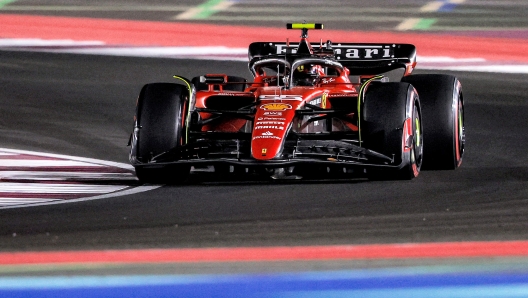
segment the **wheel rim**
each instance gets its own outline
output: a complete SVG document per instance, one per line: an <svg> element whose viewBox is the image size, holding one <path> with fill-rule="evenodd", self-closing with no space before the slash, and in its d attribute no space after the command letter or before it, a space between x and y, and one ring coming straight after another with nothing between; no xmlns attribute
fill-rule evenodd
<svg viewBox="0 0 528 298"><path fill-rule="evenodd" d="M415 103L413 114L413 147L411 151L411 162L413 165L413 169L416 177L421 167L423 156L423 137L421 123L421 116L417 105Z"/></svg>
<svg viewBox="0 0 528 298"><path fill-rule="evenodd" d="M456 118L457 124L457 148L456 156L457 160L456 161L458 166L461 164L462 158L464 152L465 138L464 114L463 102L460 96L459 95L458 103L457 120Z"/></svg>

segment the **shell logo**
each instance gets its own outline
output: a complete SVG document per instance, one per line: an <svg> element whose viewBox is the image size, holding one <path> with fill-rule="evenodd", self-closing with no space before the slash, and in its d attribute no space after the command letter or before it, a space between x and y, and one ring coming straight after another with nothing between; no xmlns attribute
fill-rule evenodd
<svg viewBox="0 0 528 298"><path fill-rule="evenodd" d="M292 107L291 105L282 103L268 103L270 104L265 104L260 107L261 109L269 111L284 111L288 109L291 109Z"/></svg>

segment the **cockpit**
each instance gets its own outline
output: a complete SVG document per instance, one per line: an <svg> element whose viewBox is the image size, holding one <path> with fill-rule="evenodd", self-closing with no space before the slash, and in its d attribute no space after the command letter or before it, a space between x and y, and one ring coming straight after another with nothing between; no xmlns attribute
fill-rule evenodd
<svg viewBox="0 0 528 298"><path fill-rule="evenodd" d="M291 63L284 59L278 58L265 58L250 62L249 68L255 78L255 82L263 84L267 86L283 86L287 88L298 86L317 86L321 84L334 83L348 83L348 69L342 66L339 62L323 58L312 57L310 58L300 58L295 60Z"/></svg>

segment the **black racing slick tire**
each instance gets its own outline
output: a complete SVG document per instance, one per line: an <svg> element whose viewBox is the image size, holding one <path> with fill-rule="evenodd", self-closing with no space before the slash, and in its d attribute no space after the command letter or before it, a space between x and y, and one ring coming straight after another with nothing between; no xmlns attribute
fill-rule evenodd
<svg viewBox="0 0 528 298"><path fill-rule="evenodd" d="M367 168L367 177L372 180L409 180L418 176L421 168L423 153L423 140L420 101L415 89L409 83L375 83L368 87L363 106L361 131L364 147L393 158L393 165L399 165L399 168L382 167L384 166Z"/></svg>
<svg viewBox="0 0 528 298"><path fill-rule="evenodd" d="M434 74L421 74L404 77L402 81L412 84L416 89L420 97L423 117L423 125L425 128L424 139L425 140L423 170L451 170L455 169L461 165L464 152L465 140L464 109L462 89L460 81L455 77L450 75Z"/></svg>
<svg viewBox="0 0 528 298"><path fill-rule="evenodd" d="M136 139L132 149L135 154L137 163L134 165L138 179L143 182L154 183L179 183L185 180L190 172L190 165L182 165L157 166L150 162L153 158L160 154L184 145L185 130L184 129L186 116L188 91L184 86L170 83L154 83L145 85L141 91L137 102L136 113L136 126L135 130Z"/></svg>

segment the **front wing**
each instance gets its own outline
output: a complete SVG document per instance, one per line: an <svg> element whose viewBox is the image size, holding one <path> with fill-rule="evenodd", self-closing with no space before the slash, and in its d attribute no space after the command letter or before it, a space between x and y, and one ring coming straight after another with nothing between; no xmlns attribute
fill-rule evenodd
<svg viewBox="0 0 528 298"><path fill-rule="evenodd" d="M278 168L306 164L317 164L333 166L356 167L368 168L373 167L380 167L397 169L401 168L403 164L394 164L394 156L387 156L360 146L355 138L349 134L350 139L344 139L342 135L334 133L328 134L305 134L299 135L291 134L285 142L280 157L270 160L262 161L251 158L251 133L191 133L191 142L184 146L178 147L158 155L147 161L137 161L133 166L150 167L158 167L167 165L182 164L201 166L224 164L251 167Z"/></svg>

